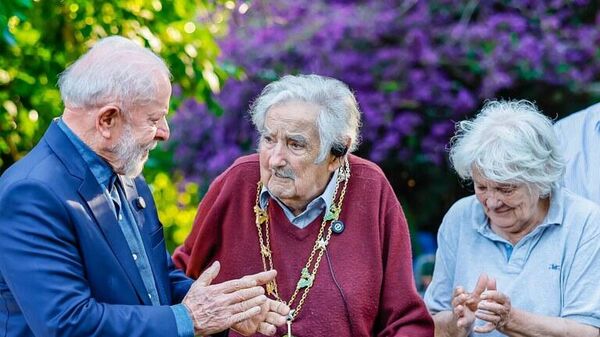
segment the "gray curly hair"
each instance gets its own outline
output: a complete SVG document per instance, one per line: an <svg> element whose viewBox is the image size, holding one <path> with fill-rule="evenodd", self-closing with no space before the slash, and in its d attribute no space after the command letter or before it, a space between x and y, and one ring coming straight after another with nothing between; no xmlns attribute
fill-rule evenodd
<svg viewBox="0 0 600 337"><path fill-rule="evenodd" d="M267 111L274 105L296 100L317 105L320 109L317 119L317 124L320 140L320 151L315 162L319 163L325 160L332 147L341 144L346 147L346 142L350 140L349 152L355 151L359 143L359 130L361 123L361 116L356 99L348 87L342 82L332 78L312 74L310 75L287 75L278 80L267 85L251 106L249 112L256 129L262 134L265 130L265 120Z"/></svg>
<svg viewBox="0 0 600 337"><path fill-rule="evenodd" d="M534 104L525 100L512 100L508 101L492 101L486 102L480 112L474 119L462 121L456 124L456 133L450 144L450 161L460 178L472 181L474 168L486 178L496 182L507 183L523 183L541 197L547 196L563 175L565 164L558 148L558 141L552 126L552 121L540 112Z"/></svg>

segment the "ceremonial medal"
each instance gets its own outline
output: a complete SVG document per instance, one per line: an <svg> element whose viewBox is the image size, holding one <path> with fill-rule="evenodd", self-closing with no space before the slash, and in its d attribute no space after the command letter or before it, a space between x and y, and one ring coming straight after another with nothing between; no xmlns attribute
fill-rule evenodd
<svg viewBox="0 0 600 337"><path fill-rule="evenodd" d="M286 319L287 327L287 334L286 334L281 337L294 337L291 333L291 327L293 318L294 310L290 310L290 311Z"/></svg>
<svg viewBox="0 0 600 337"><path fill-rule="evenodd" d="M292 328L292 322L298 315L301 310L310 290L314 284L318 269L323 255L327 248L331 238L332 233L340 234L343 231L344 225L339 219L350 176L350 167L346 157L339 170L332 199L332 204L324 216L316 239L307 261L306 265L302 268L300 277L290 298L287 302L281 299L278 292L277 281L273 280L267 283L266 288L267 294L284 303L292 308L296 300L298 299L295 309L291 310L287 318L287 333L281 337L294 337L291 332ZM274 269L273 264L273 253L271 249L269 230L269 216L267 210L260 207L260 193L263 186L260 180L257 184L257 192L254 210L261 257L263 265L265 271ZM343 184L340 192L338 196L341 181Z"/></svg>

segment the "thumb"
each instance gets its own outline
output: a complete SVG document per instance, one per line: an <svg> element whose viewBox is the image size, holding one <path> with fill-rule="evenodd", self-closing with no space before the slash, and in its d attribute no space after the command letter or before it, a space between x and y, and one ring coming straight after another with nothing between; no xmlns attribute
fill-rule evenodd
<svg viewBox="0 0 600 337"><path fill-rule="evenodd" d="M198 283L203 286L207 286L211 284L213 280L218 274L220 270L220 263L216 260L212 265L201 274L196 281L196 283Z"/></svg>
<svg viewBox="0 0 600 337"><path fill-rule="evenodd" d="M490 277L487 282L487 290L497 290L497 287L495 278Z"/></svg>
<svg viewBox="0 0 600 337"><path fill-rule="evenodd" d="M488 277L486 273L482 273L479 277L476 285L473 291L473 295L477 297L479 297L489 283L489 281Z"/></svg>

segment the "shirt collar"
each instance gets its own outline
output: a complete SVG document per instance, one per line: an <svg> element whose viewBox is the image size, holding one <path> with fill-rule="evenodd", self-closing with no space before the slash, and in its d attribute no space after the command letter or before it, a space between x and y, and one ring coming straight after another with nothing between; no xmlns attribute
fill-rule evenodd
<svg viewBox="0 0 600 337"><path fill-rule="evenodd" d="M546 216L542 225L562 225L565 218L565 207L564 202L563 189L558 187L554 186L551 191L549 198L550 198L550 203L547 216Z"/></svg>
<svg viewBox="0 0 600 337"><path fill-rule="evenodd" d="M321 209L325 208L326 211L328 211L332 205L338 173L339 169L334 172L334 173L323 193L309 203L304 211L300 215L291 217L294 218L301 217L302 215L311 210L320 208ZM285 212L289 219L289 214L293 214L289 208L282 203L279 199L272 195L270 191L263 185L260 193L259 200L260 207L263 209L266 209L268 205L269 197L273 198L282 208Z"/></svg>
<svg viewBox="0 0 600 337"><path fill-rule="evenodd" d="M71 130L61 118L58 118L57 124L67 137L71 141L98 182L101 186L108 189L110 184L112 183L115 175L114 171L106 161L100 157Z"/></svg>

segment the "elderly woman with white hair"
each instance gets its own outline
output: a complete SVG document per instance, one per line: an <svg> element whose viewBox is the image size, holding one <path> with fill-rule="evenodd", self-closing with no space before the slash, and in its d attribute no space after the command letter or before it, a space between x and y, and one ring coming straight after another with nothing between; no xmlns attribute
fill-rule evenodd
<svg viewBox="0 0 600 337"><path fill-rule="evenodd" d="M460 200L453 205L444 218L438 234L438 248L432 283L425 293L425 301L434 318L437 336L598 336L600 324L600 286L597 280L600 273L600 210L595 204L557 186L565 168L550 120L539 112L533 103L525 101L493 101L486 104L476 118L458 123L456 134L451 143L450 158L452 165L462 179L473 182L475 194Z"/></svg>

